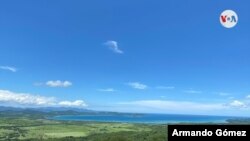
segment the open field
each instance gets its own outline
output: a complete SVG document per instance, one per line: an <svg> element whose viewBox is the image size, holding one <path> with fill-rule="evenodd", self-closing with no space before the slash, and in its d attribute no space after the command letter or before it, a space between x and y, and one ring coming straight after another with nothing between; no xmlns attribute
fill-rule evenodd
<svg viewBox="0 0 250 141"><path fill-rule="evenodd" d="M40 113L7 113L1 112L0 121L0 140L25 140L36 141L40 140L55 141L63 140L72 141L76 140L91 141L128 141L167 141L167 125L153 125L141 124L119 123L111 123L89 122L65 121L59 121L49 120L44 117L48 116L52 114Z"/></svg>
<svg viewBox="0 0 250 141"><path fill-rule="evenodd" d="M98 115L98 113L92 111L91 112L60 111L62 112L54 111L46 112L30 110L15 110L13 111L0 111L0 140L6 141L14 141L18 140L31 141L167 141L167 125L159 124L144 124L122 123L92 122L68 121L64 121L50 120L48 117L63 115ZM244 119L228 119L226 124L250 124L250 118ZM122 114L120 113L111 113L114 114ZM104 114L110 114L109 112ZM181 123L184 124L189 124L187 123Z"/></svg>

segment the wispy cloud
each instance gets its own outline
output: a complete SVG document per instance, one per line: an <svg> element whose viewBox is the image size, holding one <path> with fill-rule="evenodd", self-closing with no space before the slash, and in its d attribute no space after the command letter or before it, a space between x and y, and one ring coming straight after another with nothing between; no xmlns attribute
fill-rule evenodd
<svg viewBox="0 0 250 141"><path fill-rule="evenodd" d="M113 111L122 112L143 113L155 113L176 114L180 114L211 115L219 115L232 116L236 115L243 116L249 116L250 104L245 101L238 101L218 102L214 102L210 101L204 102L193 101L171 100L164 100L165 98L163 97L164 99L153 99L129 101L124 101L109 105L95 107L96 110L103 111Z"/></svg>
<svg viewBox="0 0 250 141"><path fill-rule="evenodd" d="M186 90L183 92L193 94L201 94L202 92L203 91L191 90Z"/></svg>
<svg viewBox="0 0 250 141"><path fill-rule="evenodd" d="M112 88L107 88L105 89L98 89L98 91L103 92L114 92L116 90Z"/></svg>
<svg viewBox="0 0 250 141"><path fill-rule="evenodd" d="M35 86L40 86L45 85L41 82L36 82L32 84Z"/></svg>
<svg viewBox="0 0 250 141"><path fill-rule="evenodd" d="M0 69L9 71L13 72L17 72L17 68L8 66L0 66Z"/></svg>
<svg viewBox="0 0 250 141"><path fill-rule="evenodd" d="M250 95L247 95L246 98L249 99L250 99Z"/></svg>
<svg viewBox="0 0 250 141"><path fill-rule="evenodd" d="M47 81L46 84L47 86L52 87L67 87L72 86L72 82L68 81L64 81L58 80L54 81L50 80L52 81Z"/></svg>
<svg viewBox="0 0 250 141"><path fill-rule="evenodd" d="M224 92L219 92L218 94L221 96L229 96L231 94Z"/></svg>
<svg viewBox="0 0 250 141"><path fill-rule="evenodd" d="M128 84L128 85L135 89L138 89L143 90L148 88L148 86L139 82L130 82L126 84Z"/></svg>
<svg viewBox="0 0 250 141"><path fill-rule="evenodd" d="M172 90L176 88L173 86L157 86L154 88L159 89L161 89Z"/></svg>
<svg viewBox="0 0 250 141"><path fill-rule="evenodd" d="M226 108L224 104L218 103L200 103L184 101L176 101L158 100L139 100L141 101L123 102L118 104L123 105L131 107L131 106L140 109L148 109L154 111L161 111L164 113L169 113L177 111L181 112L184 111L188 112L193 111L209 111L225 109Z"/></svg>
<svg viewBox="0 0 250 141"><path fill-rule="evenodd" d="M111 41L107 41L103 44L106 46L114 52L119 54L123 54L123 52L120 48L119 50L118 43L117 41L109 40Z"/></svg>
<svg viewBox="0 0 250 141"><path fill-rule="evenodd" d="M18 93L6 90L0 90L0 103L5 104L15 104L23 106L40 106L44 107L44 106L69 107L75 107L82 108L87 107L87 105L83 100L67 101L59 101L54 97L48 97L37 95L25 93Z"/></svg>

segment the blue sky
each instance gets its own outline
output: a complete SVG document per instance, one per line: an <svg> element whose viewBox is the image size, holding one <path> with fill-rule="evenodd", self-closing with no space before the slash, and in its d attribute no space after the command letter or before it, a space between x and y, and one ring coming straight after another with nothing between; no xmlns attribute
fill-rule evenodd
<svg viewBox="0 0 250 141"><path fill-rule="evenodd" d="M12 0L0 2L0 104L11 106L69 106L111 111L130 112L197 114L244 115L249 116L250 106L250 53L250 15L249 2L232 0L212 1L207 0L203 1L160 0L154 1L137 1L131 0L121 1L109 0L103 1L95 0L81 1L51 0L23 1ZM229 29L224 28L219 21L220 12L230 8L238 13L239 21L235 28Z"/></svg>

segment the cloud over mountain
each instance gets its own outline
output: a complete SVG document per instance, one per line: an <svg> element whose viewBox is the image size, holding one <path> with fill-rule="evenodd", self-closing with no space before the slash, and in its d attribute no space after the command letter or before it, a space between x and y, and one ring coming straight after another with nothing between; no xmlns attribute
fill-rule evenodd
<svg viewBox="0 0 250 141"><path fill-rule="evenodd" d="M65 100L66 101L60 101L58 100L54 97L48 97L37 95L25 93L18 93L6 90L0 90L0 103L5 104L12 104L24 106L40 106L44 107L48 106L63 107L75 107L82 108L87 107L87 104L82 100L69 101Z"/></svg>

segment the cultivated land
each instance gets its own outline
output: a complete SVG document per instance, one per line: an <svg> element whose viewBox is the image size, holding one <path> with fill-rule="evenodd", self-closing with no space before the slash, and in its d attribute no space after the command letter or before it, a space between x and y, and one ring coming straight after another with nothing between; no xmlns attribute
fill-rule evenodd
<svg viewBox="0 0 250 141"><path fill-rule="evenodd" d="M15 141L19 140L32 141L167 141L167 125L163 125L143 124L121 123L113 123L95 122L63 121L49 120L48 116L49 117L64 115L97 115L101 112L86 111L80 112L70 110L62 111L52 111L28 109L18 109L6 108L0 107L0 140L7 141ZM250 124L250 119L229 119L227 124ZM120 113L102 113L100 114L122 114Z"/></svg>
<svg viewBox="0 0 250 141"><path fill-rule="evenodd" d="M48 120L47 117L58 115L65 115L80 114L77 112L72 111L56 112L42 112L30 110L24 110L20 111L0 111L0 140L13 140L46 141L82 141L167 141L167 126L165 125L134 124L126 123L111 123L89 122L63 121Z"/></svg>

